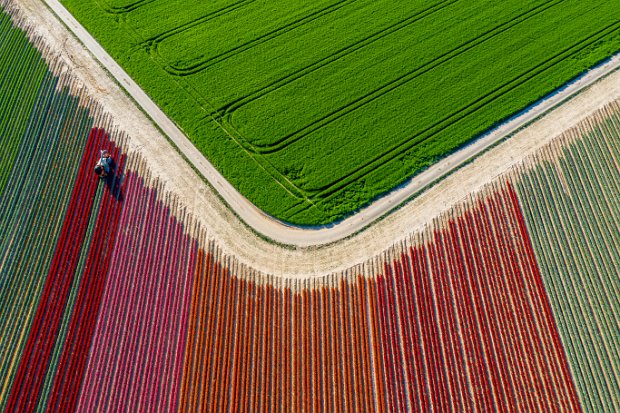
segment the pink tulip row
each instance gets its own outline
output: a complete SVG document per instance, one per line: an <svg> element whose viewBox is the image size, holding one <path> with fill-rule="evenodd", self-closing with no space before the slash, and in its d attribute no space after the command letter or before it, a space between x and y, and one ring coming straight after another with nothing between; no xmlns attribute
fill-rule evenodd
<svg viewBox="0 0 620 413"><path fill-rule="evenodd" d="M190 238L165 204L157 198L157 191L145 186L141 178L133 172L126 176L125 203L120 219L118 240L113 248L108 277L95 329L94 336L77 406L78 411L172 411L176 408L187 330L189 297L191 292L195 262L196 241Z"/></svg>
<svg viewBox="0 0 620 413"><path fill-rule="evenodd" d="M70 330L63 347L62 361L56 382L64 390L54 387L54 395L63 397L65 401L71 398L68 393L75 392L71 387L72 379L63 380L65 373L76 378L76 372L88 349L90 339L89 324L97 310L97 292L105 281L107 262L105 256L99 250L108 248L113 241L116 227L115 218L120 207L113 197L104 197L104 203L108 208L98 209L94 202L99 179L91 172L101 148L107 148L117 160L118 168L122 170L124 159L117 148L109 139L103 130L94 128L90 133L82 157L81 163L52 262L30 331L8 399L8 411L21 410L37 404L45 377L59 333L61 321L73 282L79 270L78 265L81 256L87 256L86 265L81 274L81 285L78 300L74 307ZM87 236L87 227L94 218L97 222L91 243ZM103 211L103 215L93 216L96 210ZM52 408L59 408L54 402Z"/></svg>

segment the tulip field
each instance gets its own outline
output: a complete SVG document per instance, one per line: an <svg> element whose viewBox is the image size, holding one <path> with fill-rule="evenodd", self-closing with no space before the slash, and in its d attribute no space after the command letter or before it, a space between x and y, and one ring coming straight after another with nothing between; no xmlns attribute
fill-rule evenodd
<svg viewBox="0 0 620 413"><path fill-rule="evenodd" d="M618 362L620 356L620 105L616 103L602 111L579 128L565 135L561 141L541 154L535 165L522 173L517 182L517 188L545 284L555 312L560 331L584 405L591 411L620 411L620 372Z"/></svg>
<svg viewBox="0 0 620 413"><path fill-rule="evenodd" d="M509 186L476 201L452 218L442 220L434 231L390 249L385 255L339 277L298 282L267 279L267 286L231 276L213 251L199 254L190 314L189 332L179 404L180 411L428 411L432 405L438 410L579 411L580 405L560 339L514 194Z"/></svg>
<svg viewBox="0 0 620 413"><path fill-rule="evenodd" d="M386 247L383 253L339 273L292 278L263 273L223 251L201 221L190 214L182 201L167 190L138 154L127 151L129 140L82 85L12 8L0 14L0 148L0 407L0 411L130 412L404 412L408 411L611 412L620 410L620 198L620 102L609 104L510 171L431 221L425 229ZM111 152L117 167L105 181L92 172L101 148ZM123 2L106 0L110 7Z"/></svg>

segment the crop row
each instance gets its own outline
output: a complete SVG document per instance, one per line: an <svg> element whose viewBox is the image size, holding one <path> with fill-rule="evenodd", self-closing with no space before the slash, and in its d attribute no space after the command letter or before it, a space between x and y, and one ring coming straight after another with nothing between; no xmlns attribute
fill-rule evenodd
<svg viewBox="0 0 620 413"><path fill-rule="evenodd" d="M95 221L89 244L82 242L82 249L81 253L84 258L84 263L74 304L74 310L71 315L66 336L62 344L62 352L55 370L55 376L51 390L48 406L58 411L71 411L76 402L77 390L81 382L94 332L94 327L102 300L103 290L111 264L112 250L121 227L119 223L123 186L120 182L124 169L126 158L101 129L96 129L92 132L94 137L90 152L84 156L87 163L87 183L98 180L93 176L91 168L101 149L107 149L116 161L116 175L110 180L108 189L101 183L94 183L104 190L96 216L91 213L91 221Z"/></svg>
<svg viewBox="0 0 620 413"><path fill-rule="evenodd" d="M346 279L317 282L279 282L260 285L240 277L224 266L214 250L199 251L191 305L188 337L179 408L185 411L427 411L431 406L443 410L579 410L579 403L546 294L512 189L507 187L441 225L428 240L408 246L387 256L374 271L377 278L367 278L353 273Z"/></svg>
<svg viewBox="0 0 620 413"><path fill-rule="evenodd" d="M74 96L67 92L65 78L54 77L39 52L28 43L22 32L11 26L9 17L3 14L0 17L0 71L3 91L0 106L0 144L2 148L0 176L0 296L0 409L5 407L27 340L60 237L62 223L70 203L72 189L77 176L81 158L93 121L87 109L78 104L81 96Z"/></svg>
<svg viewBox="0 0 620 413"><path fill-rule="evenodd" d="M11 19L3 13L0 17L0 71L2 75L0 85L2 92L0 96L0 113L4 114L0 121L0 144L2 151L0 166L0 196L8 180L10 173L24 135L28 133L25 129L29 124L29 118L35 104L42 104L39 92L46 89L44 83L54 83L52 79L46 78L47 67L35 49L31 47L21 31L12 27Z"/></svg>
<svg viewBox="0 0 620 413"><path fill-rule="evenodd" d="M97 107L83 107L85 91L73 96L66 89L77 90L66 73L61 79L46 72L23 93L32 105L0 104L0 126L23 121L14 141L15 154L0 195L0 404L2 410L107 411L407 411L452 410L545 411L618 410L618 346L620 213L617 195L620 190L620 106L609 106L574 134L542 152L535 164L437 219L429 230L342 274L300 281L259 274L221 252L206 230L195 223L178 200L166 194L136 154L127 159L121 148L123 141ZM91 170L102 147L112 151L118 170L109 181L99 181ZM9 86L31 85L9 72L16 66L0 62ZM0 22L0 43L11 26Z"/></svg>
<svg viewBox="0 0 620 413"><path fill-rule="evenodd" d="M124 175L122 186L98 184L91 170L99 149L108 146L122 171L125 159L102 129L92 129L79 158L79 165L65 214L57 218L62 223L40 295L31 305L32 323L21 333L28 338L18 360L2 363L2 369L17 367L16 374L9 376L7 409L18 410L37 405L52 410L119 410L304 411L424 411L430 408L462 410L580 410L579 401L518 200L510 185L505 185L436 222L433 230L416 240L393 249L367 267L320 281L285 281L256 275L220 253L214 242L205 242L203 232L189 224L179 203L144 182L139 162Z"/></svg>
<svg viewBox="0 0 620 413"><path fill-rule="evenodd" d="M194 226L177 201L141 178L150 174L136 157L125 173L126 158L102 128L88 128L105 120L79 106L80 99L57 89L59 79L47 74L31 116L3 197L1 222L6 250L3 260L2 311L4 353L0 367L4 373L2 404L7 410L44 409L59 411L121 410L302 411L424 411L432 407L460 410L529 410L580 409L576 393L515 195L508 185L441 220L422 238L394 249L367 267L317 281L286 281L258 275L220 253L215 243L205 241L204 231ZM119 167L111 182L99 181L91 171L101 148L110 150ZM31 156L40 157L59 173L41 178ZM61 148L65 155L66 169L52 153ZM32 269L37 278L18 276L20 269ZM37 248L48 253L36 255Z"/></svg>
<svg viewBox="0 0 620 413"><path fill-rule="evenodd" d="M156 406L163 411L174 411L177 403L182 359L185 345L188 316L188 308L196 256L196 241L184 232L184 228L174 217L170 208L158 198L158 192L147 187L137 174L130 172L126 178L123 208L118 221L119 232L113 248L99 313L90 321L95 333L89 343L92 347L83 377L72 387L76 392L81 389L75 407L81 411L95 409L105 411L120 411L153 410Z"/></svg>
<svg viewBox="0 0 620 413"><path fill-rule="evenodd" d="M322 280L296 281L261 277L220 253L215 243L205 241L200 228L194 228L179 205L145 182L137 172L126 172L121 195L107 187L93 188L90 169L95 148L105 146L106 134L94 128L88 142L51 268L36 313L10 394L9 410L36 405L59 411L177 410L195 411L425 411L431 408L462 410L579 410L580 406L516 197L510 186L504 186L442 220L422 238L393 249L366 267ZM56 363L49 364L62 317L67 322ZM68 315L63 317L72 278L79 279ZM53 368L48 388L42 388L48 364ZM101 199L100 208L93 210L93 199Z"/></svg>
<svg viewBox="0 0 620 413"><path fill-rule="evenodd" d="M568 133L550 147L531 165L514 177L535 250L538 257L545 286L548 290L566 350L584 408L589 411L616 411L620 409L620 402L616 396L620 393L620 372L616 361L620 358L620 342L617 335L620 330L620 280L618 276L620 243L620 204L617 197L620 192L620 146L617 141L620 130L620 106L616 103L605 108L576 129Z"/></svg>
<svg viewBox="0 0 620 413"><path fill-rule="evenodd" d="M60 395L63 402L58 408L66 411L66 403L71 403L71 396L66 388L75 388L74 380L79 380L83 357L87 355L90 339L89 320L97 315L101 286L105 281L110 246L114 243L115 233L118 228L115 218L118 214L119 204L112 191L107 191L97 215L91 243L85 237L93 209L99 182L92 169L101 148L109 149L117 161L119 170L123 168L123 160L118 149L113 147L105 133L99 129L93 129L85 146L71 196L53 256L36 309L30 329L8 399L7 407L9 411L22 410L36 403L40 396L47 370L58 335L68 299L81 256L87 254L81 275L79 288L59 362L55 369L55 378L50 403L55 406Z"/></svg>

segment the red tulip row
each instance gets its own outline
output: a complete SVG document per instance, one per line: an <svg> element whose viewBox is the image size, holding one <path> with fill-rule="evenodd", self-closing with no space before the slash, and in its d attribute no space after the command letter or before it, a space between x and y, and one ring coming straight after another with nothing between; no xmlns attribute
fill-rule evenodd
<svg viewBox="0 0 620 413"><path fill-rule="evenodd" d="M90 243L85 239L88 222L94 218L91 214L94 208L95 193L97 189L98 179L92 171L101 147L113 148L106 134L101 129L92 129L83 153L78 175L74 184L71 198L49 272L45 282L42 295L37 307L34 319L9 397L7 407L9 411L20 410L30 406L36 405L58 333L67 300L78 266L79 257L85 253L84 246ZM105 274L106 268L95 266L90 270ZM93 257L94 252L91 248L88 256Z"/></svg>
<svg viewBox="0 0 620 413"><path fill-rule="evenodd" d="M385 260L381 274L375 279L358 276L346 281L320 283L291 281L286 285L261 285L236 277L220 260L214 247L199 255L190 315L189 335L179 407L184 411L427 411L432 407L439 410L515 410L578 411L580 406L516 199L510 187L505 187L440 226L427 241L404 249L395 257Z"/></svg>
<svg viewBox="0 0 620 413"><path fill-rule="evenodd" d="M74 411L81 383L83 379L90 347L108 273L113 250L119 229L119 220L122 208L120 200L124 185L119 181L119 177L123 172L126 156L105 137L99 147L108 150L116 161L116 168L117 174L112 178L109 189L104 192L91 241L89 246L84 268L65 340L62 347L62 351L52 387L51 396L48 402L48 410L61 411ZM100 129L97 134L104 137L104 132Z"/></svg>

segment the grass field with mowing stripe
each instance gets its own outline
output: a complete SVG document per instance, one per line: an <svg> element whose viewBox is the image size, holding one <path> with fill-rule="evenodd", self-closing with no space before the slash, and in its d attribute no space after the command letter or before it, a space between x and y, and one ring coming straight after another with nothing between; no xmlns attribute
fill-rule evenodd
<svg viewBox="0 0 620 413"><path fill-rule="evenodd" d="M539 99L620 49L620 11L616 1L538 0L496 2L492 1L431 0L398 2L362 0L323 0L314 2L266 0L228 0L219 2L145 1L62 0L64 4L193 141L197 148L249 199L272 216L294 223L308 225L324 224L342 218L414 176L481 133Z"/></svg>

